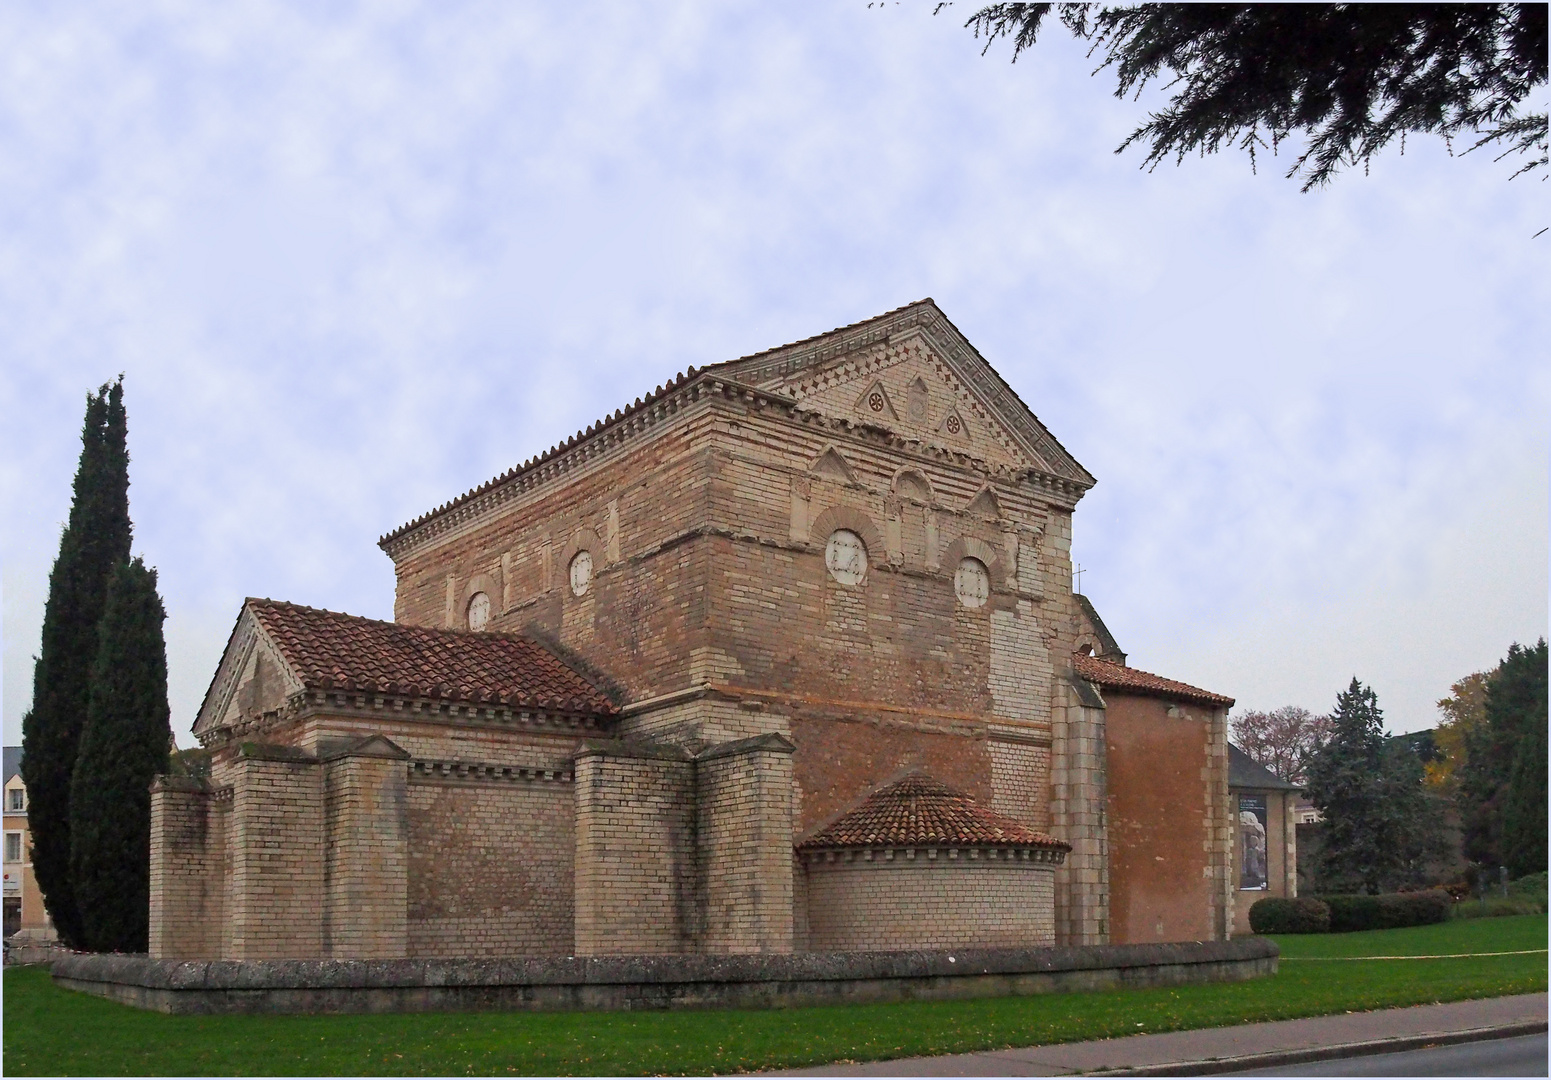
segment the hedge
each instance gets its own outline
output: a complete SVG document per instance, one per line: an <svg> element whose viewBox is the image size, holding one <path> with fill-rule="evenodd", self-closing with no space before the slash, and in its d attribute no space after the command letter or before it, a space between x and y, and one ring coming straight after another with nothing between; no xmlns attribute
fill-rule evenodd
<svg viewBox="0 0 1551 1080"><path fill-rule="evenodd" d="M1249 908L1250 927L1256 934L1279 934L1324 933L1330 930L1331 914L1329 906L1323 901L1313 897L1277 898L1260 899Z"/></svg>
<svg viewBox="0 0 1551 1080"><path fill-rule="evenodd" d="M1435 889L1421 892L1371 895L1340 895L1319 897L1328 905L1330 913L1330 932L1343 932L1392 928L1446 922L1452 915L1453 901L1445 890Z"/></svg>

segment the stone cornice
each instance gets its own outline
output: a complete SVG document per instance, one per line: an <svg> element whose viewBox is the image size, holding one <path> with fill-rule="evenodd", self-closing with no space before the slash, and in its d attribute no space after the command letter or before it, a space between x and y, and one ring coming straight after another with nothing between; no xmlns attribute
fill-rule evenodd
<svg viewBox="0 0 1551 1080"><path fill-rule="evenodd" d="M799 849L799 857L806 868L872 867L876 868L905 867L917 865L973 865L989 863L1021 863L1055 867L1065 862L1066 846L1020 845L946 845L891 846Z"/></svg>
<svg viewBox="0 0 1551 1080"><path fill-rule="evenodd" d="M945 464L1013 485L1027 484L1054 502L1071 509L1092 484L1091 478L1068 478L1036 468L1014 469L996 466L972 456L917 439L908 439L882 428L820 413L784 396L715 374L711 368L697 373L693 368L663 389L574 436L558 446L383 536L378 545L396 562L442 538L481 521L515 501L605 459L678 418L696 404L718 401L739 402L752 409L776 409L798 421L927 462Z"/></svg>
<svg viewBox="0 0 1551 1080"><path fill-rule="evenodd" d="M344 691L308 691L292 696L285 708L199 733L201 745L221 745L298 723L314 716L321 715L469 727L550 734L595 735L604 733L615 723L611 717L490 704L466 703L454 700Z"/></svg>

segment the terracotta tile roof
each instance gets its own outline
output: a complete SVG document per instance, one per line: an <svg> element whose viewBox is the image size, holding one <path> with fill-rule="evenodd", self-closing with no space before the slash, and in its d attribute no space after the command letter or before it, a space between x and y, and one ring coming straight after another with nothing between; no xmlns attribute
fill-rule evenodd
<svg viewBox="0 0 1551 1080"><path fill-rule="evenodd" d="M265 599L248 599L245 604L308 689L338 689L530 707L593 714L613 714L615 704L598 688L543 645L522 636L442 630L408 626Z"/></svg>
<svg viewBox="0 0 1551 1080"><path fill-rule="evenodd" d="M1206 704L1230 707L1235 703L1234 699L1130 667L1112 663L1089 656L1077 655L1074 659L1074 669L1080 677L1101 686L1142 695L1167 698Z"/></svg>
<svg viewBox="0 0 1551 1080"><path fill-rule="evenodd" d="M797 845L801 849L938 846L1027 846L1054 847L1069 851L1069 845L976 804L969 796L919 772L868 796L860 805Z"/></svg>

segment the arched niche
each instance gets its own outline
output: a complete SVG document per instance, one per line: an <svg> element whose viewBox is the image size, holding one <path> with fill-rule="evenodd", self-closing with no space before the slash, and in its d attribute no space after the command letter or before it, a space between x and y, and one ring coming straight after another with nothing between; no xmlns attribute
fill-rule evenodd
<svg viewBox="0 0 1551 1080"><path fill-rule="evenodd" d="M810 543L822 547L834 531L841 529L848 530L860 536L867 549L870 565L883 568L887 563L887 553L882 532L865 512L851 506L833 506L826 509L815 518L810 529Z"/></svg>

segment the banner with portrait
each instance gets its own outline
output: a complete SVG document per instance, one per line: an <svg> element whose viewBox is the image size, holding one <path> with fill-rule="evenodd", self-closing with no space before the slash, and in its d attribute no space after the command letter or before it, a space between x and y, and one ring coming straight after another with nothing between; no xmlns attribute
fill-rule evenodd
<svg viewBox="0 0 1551 1080"><path fill-rule="evenodd" d="M1240 890L1265 890L1268 885L1268 856L1267 802L1265 796L1240 795L1238 800L1239 818L1241 876L1239 886Z"/></svg>

